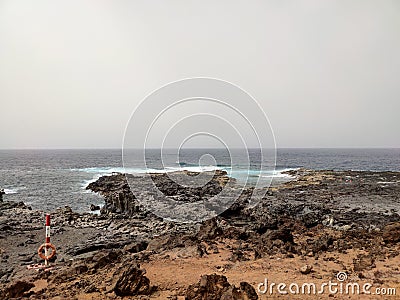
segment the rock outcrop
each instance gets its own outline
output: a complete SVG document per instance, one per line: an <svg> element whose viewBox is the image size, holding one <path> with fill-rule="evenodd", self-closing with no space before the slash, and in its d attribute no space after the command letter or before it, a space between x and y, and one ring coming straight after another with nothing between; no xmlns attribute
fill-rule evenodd
<svg viewBox="0 0 400 300"><path fill-rule="evenodd" d="M149 294L150 290L150 281L145 275L145 270L140 269L139 265L131 264L123 266L121 270L118 270L114 276L118 278L113 289L117 296L127 296L142 295Z"/></svg>
<svg viewBox="0 0 400 300"><path fill-rule="evenodd" d="M1 293L1 290L0 292L0 296L4 299L18 298L23 297L25 293L29 291L34 285L33 283L21 280L12 283L7 286L5 290Z"/></svg>
<svg viewBox="0 0 400 300"><path fill-rule="evenodd" d="M147 192L142 182L143 176L136 176L128 174L115 174L111 176L104 176L100 178L95 182L90 183L86 188L105 197L105 205L101 208L101 213L122 213L130 216L137 215L148 216L146 209L141 206L135 195ZM209 172L200 173L190 172L158 173L150 174L152 180L154 184L165 196L169 197L175 201L186 202L193 202L206 200L220 193L225 184L229 181L235 181L228 177L226 172L218 170L209 174L211 180L207 182L204 186L198 187L190 187L191 182L189 178L208 173ZM186 182L186 185L182 185L175 182ZM174 180L170 177L173 176Z"/></svg>
<svg viewBox="0 0 400 300"><path fill-rule="evenodd" d="M225 276L214 274L209 275L203 275L200 280L197 284L191 285L188 288L185 296L187 300L257 300L258 296L255 290L249 283L245 282L241 282L239 287L230 284Z"/></svg>
<svg viewBox="0 0 400 300"><path fill-rule="evenodd" d="M397 223L392 223L387 225L384 227L382 235L384 242L395 244L394 243L400 242L400 222L395 222Z"/></svg>

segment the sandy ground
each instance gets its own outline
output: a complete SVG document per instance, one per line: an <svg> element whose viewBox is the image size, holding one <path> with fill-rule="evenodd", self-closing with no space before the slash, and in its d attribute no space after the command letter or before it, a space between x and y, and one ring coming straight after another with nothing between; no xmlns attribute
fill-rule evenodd
<svg viewBox="0 0 400 300"><path fill-rule="evenodd" d="M132 296L123 299L184 299L185 291L189 285L197 283L202 275L215 273L226 276L231 284L238 286L242 281L246 281L256 288L267 279L268 287L266 293L258 292L260 299L400 299L400 256L386 258L376 262L376 267L362 272L353 272L353 259L364 250L350 250L346 253L326 252L317 257L301 256L287 257L280 254L255 260L231 262L231 246L237 241L229 240L224 240L217 243L218 253L214 253L201 257L194 257L189 249L184 248L180 251L174 250L155 255L147 262L141 263L141 268L146 269L146 275L150 280L152 286L156 286L157 290L149 296ZM324 287L324 293L318 294L323 284L334 283L340 283L337 278L338 272L345 272L348 279L343 281L343 292L338 288L337 294L329 293L328 287ZM76 295L76 299L120 299L110 292L107 297L98 293L82 293ZM98 281L97 286L103 291L109 290L112 282L112 272L105 271L104 276ZM316 287L316 294L308 294L307 287L305 294L300 293L303 283L314 283ZM347 283L357 283L361 288L360 294L350 292L346 295L346 287ZM272 284L285 283L288 294L280 294L275 284L271 294L270 289ZM64 289L70 284L76 285L85 280L85 275L74 282L62 283L56 288ZM40 279L35 281L35 291L47 286L47 280ZM299 285L300 294L291 293L288 286L293 283ZM305 265L312 265L312 271L308 274L301 274L300 269ZM370 295L362 294L363 285L369 283L373 286L369 289ZM396 290L397 295L376 295L380 291L394 292L388 288ZM60 296L51 299L67 299ZM400 250L400 246L396 245L396 250ZM261 285L261 290L265 289L265 285Z"/></svg>
<svg viewBox="0 0 400 300"><path fill-rule="evenodd" d="M359 275L351 271L353 259L363 251L349 251L345 254L335 252L322 254L317 260L313 257L301 257L287 258L276 256L254 260L233 263L228 260L231 253L226 247L231 241L224 243L218 243L219 253L210 255L206 257L197 259L189 258L183 258L171 253L169 258L161 258L141 265L147 270L147 275L153 284L157 285L161 291L170 290L170 294L161 292L153 299L165 299L165 295L181 295L187 286L198 281L201 275L214 273L227 276L229 282L238 286L241 281L247 281L257 289L258 285L267 279L270 287L271 282L288 284L297 283L300 287L304 283L314 283L318 287L330 281L339 283L336 277L338 272L346 272L348 279L342 283L357 282L361 287L366 283L372 283L371 293L376 293L376 288L395 288L399 295L348 295L339 293L330 295L327 287L324 294L310 295L295 295L290 293L287 286L288 295L279 294L275 286L272 295L268 290L265 294L259 293L260 299L332 299L389 299L400 299L400 272L398 267L400 263L400 257L390 258L376 262L376 268L362 273L365 278L359 279ZM314 268L310 274L305 275L300 272L300 268L307 264ZM261 289L265 288L264 284Z"/></svg>

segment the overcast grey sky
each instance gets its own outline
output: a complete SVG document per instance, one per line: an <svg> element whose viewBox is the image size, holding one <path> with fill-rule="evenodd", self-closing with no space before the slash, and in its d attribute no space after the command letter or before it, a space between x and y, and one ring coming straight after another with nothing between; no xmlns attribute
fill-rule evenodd
<svg viewBox="0 0 400 300"><path fill-rule="evenodd" d="M0 148L85 148L121 147L124 130L133 109L148 94L166 83L188 77L204 76L223 79L241 86L258 100L270 119L278 147L400 147L400 0L370 1L366 0L318 1L110 1L0 0Z"/></svg>

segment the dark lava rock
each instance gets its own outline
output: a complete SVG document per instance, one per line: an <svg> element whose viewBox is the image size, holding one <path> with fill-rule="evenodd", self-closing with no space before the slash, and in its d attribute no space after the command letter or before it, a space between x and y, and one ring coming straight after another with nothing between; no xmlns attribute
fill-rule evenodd
<svg viewBox="0 0 400 300"><path fill-rule="evenodd" d="M88 267L85 262L84 262L80 260L75 262L72 266L60 272L55 273L54 277L50 277L52 278L48 281L54 284L58 284L70 281L72 281L78 276L85 273L89 270Z"/></svg>
<svg viewBox="0 0 400 300"><path fill-rule="evenodd" d="M285 253L283 254L292 253L297 253L297 246L294 242L294 238L292 232L291 224L287 224L287 226L283 226L276 230L269 230L262 235L258 237L256 236L251 239L255 244L253 248L255 257L255 260L265 256L266 254L271 255L278 253Z"/></svg>
<svg viewBox="0 0 400 300"><path fill-rule="evenodd" d="M91 284L85 288L84 291L86 293L90 293L99 292L98 288L95 285Z"/></svg>
<svg viewBox="0 0 400 300"><path fill-rule="evenodd" d="M101 213L115 213L117 212L132 215L139 211L139 204L135 197L132 193L124 174L117 174L110 176L105 176L101 177L96 181L89 184L86 188L87 189L100 194L105 197L105 205L101 208Z"/></svg>
<svg viewBox="0 0 400 300"><path fill-rule="evenodd" d="M15 208L30 209L30 208L25 205L22 201L20 202L8 201L2 202L4 201L0 201L0 211L3 210L11 209Z"/></svg>
<svg viewBox="0 0 400 300"><path fill-rule="evenodd" d="M321 222L321 217L317 214L313 212L311 212L303 215L301 219L305 227L309 228L313 227L317 225Z"/></svg>
<svg viewBox="0 0 400 300"><path fill-rule="evenodd" d="M178 247L183 247L185 246L185 242L189 237L186 235L168 234L164 234L166 235L159 236L154 238L149 241L147 248L150 251L161 252L165 250L172 249Z"/></svg>
<svg viewBox="0 0 400 300"><path fill-rule="evenodd" d="M250 228L258 233L262 234L271 229L276 229L281 225L279 218L284 217L290 217L301 222L307 229L322 223L328 215L333 215L336 224L345 225L352 225L368 229L372 226L382 228L390 222L400 222L400 217L395 208L390 215L382 213L386 203L392 206L394 200L398 198L400 188L400 184L392 184L382 187L379 181L384 179L394 183L400 179L400 173L392 172L321 171L317 171L301 169L291 173L297 178L292 181L285 183L272 193L268 193L256 207L248 208L252 189L244 189L241 196L221 215L223 218L247 222ZM135 196L146 192L142 184L142 177L125 174L115 174L111 176L103 176L96 181L88 185L87 189L100 193L105 199L105 204L100 211L104 214L117 213L146 217L150 214L140 205ZM150 174L154 183L164 195L175 201L187 202L204 201L219 193L230 179L224 171L217 171L210 181L203 186L194 188L179 184L170 178L171 175L179 179L195 178L199 173L183 172ZM354 206L361 206L365 197L379 204L379 212L372 205L359 212L354 210ZM341 208L339 213L333 213L341 202L345 208Z"/></svg>
<svg viewBox="0 0 400 300"><path fill-rule="evenodd" d="M204 199L208 199L220 193L223 187L229 180L233 180L228 177L226 171L216 170L211 179L204 186L198 187L191 187L193 183L196 183L195 179L193 182L189 179L193 176L193 180L200 174L204 175L208 172L198 173L200 172L188 172L188 171L169 173L171 174L161 173L150 174L154 183L163 194L167 196L178 196L178 200L192 202L192 200L185 197L185 195L190 195L190 198L194 198L198 200ZM185 183L184 185L179 184L176 182Z"/></svg>
<svg viewBox="0 0 400 300"><path fill-rule="evenodd" d="M374 258L372 256L368 255L359 254L357 257L358 258L353 259L354 271L357 272L367 270L369 270L376 267Z"/></svg>
<svg viewBox="0 0 400 300"><path fill-rule="evenodd" d="M262 234L266 232L268 230L274 230L278 229L278 218L269 214L265 214L255 223L253 227L256 232L260 234Z"/></svg>
<svg viewBox="0 0 400 300"><path fill-rule="evenodd" d="M146 210L140 204L135 195L141 194L148 189L143 183L143 177L129 174L114 174L114 175L101 177L96 181L89 184L86 188L102 195L105 199L105 204L101 210L101 214L114 213L119 213L131 216L136 215L146 215ZM201 173L188 172L158 173L154 173L150 174L152 180L154 184L165 196L170 197L175 201L190 202L200 201L209 199L219 194L228 181L234 181L234 179L228 177L226 171L217 170L213 175L212 179L203 186L199 187L190 187L190 178L198 175ZM176 183L178 182L185 182L189 176L189 181L187 186ZM172 180L170 176L174 176L175 180Z"/></svg>
<svg viewBox="0 0 400 300"><path fill-rule="evenodd" d="M138 265L133 264L129 265L124 265L122 269L118 271L119 275L115 274L114 276L118 276L118 279L114 287L114 291L117 296L123 296L144 295L150 293L150 281L145 275L145 270L140 269Z"/></svg>
<svg viewBox="0 0 400 300"><path fill-rule="evenodd" d="M25 292L29 291L30 289L34 287L34 284L30 282L20 280L12 283L6 287L7 288L3 291L3 295L4 299L17 298L21 297L23 296Z"/></svg>
<svg viewBox="0 0 400 300"><path fill-rule="evenodd" d="M104 251L100 251L98 252L93 256L87 259L88 263L91 263L90 268L95 270L100 269L110 264L113 264L120 261L120 258L122 254L122 251L118 250L106 250Z"/></svg>
<svg viewBox="0 0 400 300"><path fill-rule="evenodd" d="M236 217L241 215L246 207L248 207L249 201L251 197L253 192L253 188L247 188L243 190L241 194L227 210L220 214L221 217L228 218Z"/></svg>
<svg viewBox="0 0 400 300"><path fill-rule="evenodd" d="M229 259L230 261L235 262L242 261L246 261L250 260L245 254L242 250L238 249L234 250L230 258Z"/></svg>
<svg viewBox="0 0 400 300"><path fill-rule="evenodd" d="M396 222L398 223L389 224L383 228L382 237L385 242L390 243L395 243L400 242L400 222Z"/></svg>
<svg viewBox="0 0 400 300"><path fill-rule="evenodd" d="M201 240L205 241L207 240L214 239L219 236L221 236L223 232L216 219L217 218L212 218L212 219L205 221L201 226L197 235L197 237Z"/></svg>
<svg viewBox="0 0 400 300"><path fill-rule="evenodd" d="M86 243L78 245L75 246L67 249L65 253L75 256L86 253L105 249L119 249L130 243L130 239L121 239L123 240L111 241L87 241Z"/></svg>
<svg viewBox="0 0 400 300"><path fill-rule="evenodd" d="M280 240L284 242L286 242L293 243L294 241L293 236L290 229L286 227L282 227L284 228L280 228L277 230L272 230L266 233L266 237L271 240Z"/></svg>
<svg viewBox="0 0 400 300"><path fill-rule="evenodd" d="M243 297L243 299L253 300L257 300L258 298L257 292L256 291L253 286L246 282L240 282L240 290L242 291L243 295L245 295L248 297Z"/></svg>
<svg viewBox="0 0 400 300"><path fill-rule="evenodd" d="M90 206L90 210L93 211L100 210L100 206L92 204Z"/></svg>
<svg viewBox="0 0 400 300"><path fill-rule="evenodd" d="M185 299L190 300L246 300L244 299L255 300L259 298L255 290L251 285L246 282L241 282L239 288L235 287L236 286L230 284L225 276L214 274L209 275L203 275L198 283L193 285L189 286L186 292Z"/></svg>
<svg viewBox="0 0 400 300"><path fill-rule="evenodd" d="M189 300L221 299L223 293L229 289L230 285L225 276L214 274L209 275L203 275L198 283L193 285L189 286L186 293L186 299Z"/></svg>
<svg viewBox="0 0 400 300"><path fill-rule="evenodd" d="M316 253L323 251L327 251L329 247L333 244L334 240L334 238L329 235L325 234L326 235L323 235L319 238L315 240L312 246L312 250L315 254Z"/></svg>
<svg viewBox="0 0 400 300"><path fill-rule="evenodd" d="M138 242L126 245L124 248L124 251L126 251L130 253L137 253L146 250L149 244L148 242L144 241L140 241Z"/></svg>

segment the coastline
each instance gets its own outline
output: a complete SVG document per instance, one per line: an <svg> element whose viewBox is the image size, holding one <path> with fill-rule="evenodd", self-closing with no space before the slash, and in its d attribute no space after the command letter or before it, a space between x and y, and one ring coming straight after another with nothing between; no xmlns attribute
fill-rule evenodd
<svg viewBox="0 0 400 300"><path fill-rule="evenodd" d="M0 282L0 294L4 297L29 297L33 299L52 298L57 299L111 299L123 296L134 299L197 299L208 292L208 299L218 299L218 293L239 294L253 300L257 285L267 277L274 282L301 282L312 281L318 283L334 280L337 272L344 272L354 280L371 283L376 287L395 287L400 294L400 199L400 172L336 171L318 171L299 169L286 172L295 180L270 188L264 200L253 208L248 208L246 192L223 214L201 224L182 224L166 221L144 210L136 203L122 175L103 176L88 187L104 196L105 204L101 215L79 214L66 207L52 213L52 240L58 251L55 267L51 272L38 272L25 268L30 264L39 262L36 252L44 237L44 212L28 209L24 204L7 202L6 196L0 206L1 249ZM214 274L225 276L231 285L224 283L223 277L206 277L199 282L201 276ZM270 299L285 297L274 292ZM383 299L377 295L370 295L367 299ZM223 291L218 290L218 281L223 282ZM321 294L320 299L330 298L328 294ZM302 295L290 295L295 299L301 299ZM353 299L363 299L363 295L355 295ZM333 298L341 299L341 295L337 294ZM267 295L257 294L260 299ZM303 269L307 265L313 269ZM146 274L139 270L147 270Z"/></svg>

